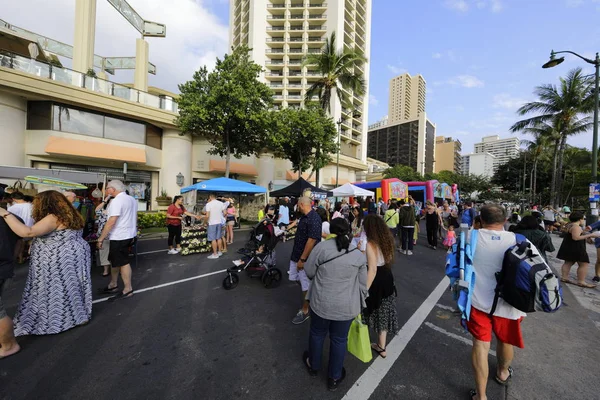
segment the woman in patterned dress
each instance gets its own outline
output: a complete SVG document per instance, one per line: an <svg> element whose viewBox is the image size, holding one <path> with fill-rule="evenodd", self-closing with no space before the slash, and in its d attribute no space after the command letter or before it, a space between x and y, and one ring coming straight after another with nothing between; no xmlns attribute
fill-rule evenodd
<svg viewBox="0 0 600 400"><path fill-rule="evenodd" d="M33 203L33 218L38 222L30 228L20 222L4 209L0 208L0 214L15 233L22 237L35 238L32 245L29 271L22 299L18 307L14 320L15 336L55 334L86 323L91 319L92 305L90 270L91 259L89 246L82 237L84 222L83 218L65 197L57 191L47 191L37 195Z"/></svg>
<svg viewBox="0 0 600 400"><path fill-rule="evenodd" d="M366 250L368 269L367 287L369 288L369 296L366 300L367 307L363 312L366 321L370 328L376 332L378 336L377 342L371 344L372 349L379 354L382 358L386 358L386 350L387 334L396 334L399 330L399 326L395 304L396 294L393 274L391 270L391 265L393 261L395 241L389 229L381 217L371 215L366 217L363 224L367 239L367 246ZM372 272L376 266L376 273L373 278Z"/></svg>

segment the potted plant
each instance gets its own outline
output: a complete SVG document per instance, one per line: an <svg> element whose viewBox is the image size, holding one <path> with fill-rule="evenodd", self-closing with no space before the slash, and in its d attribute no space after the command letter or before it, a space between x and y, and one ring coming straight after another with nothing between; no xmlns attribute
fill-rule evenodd
<svg viewBox="0 0 600 400"><path fill-rule="evenodd" d="M156 197L156 201L159 206L166 206L170 205L172 201L172 197L168 196L168 193L163 189L161 189L160 195Z"/></svg>

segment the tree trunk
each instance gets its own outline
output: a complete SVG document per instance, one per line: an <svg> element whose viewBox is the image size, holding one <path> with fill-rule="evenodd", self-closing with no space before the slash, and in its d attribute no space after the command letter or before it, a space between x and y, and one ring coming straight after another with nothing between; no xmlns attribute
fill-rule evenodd
<svg viewBox="0 0 600 400"><path fill-rule="evenodd" d="M550 191L550 202L554 208L559 208L558 203L556 197L556 191L557 169L557 164L559 148L560 141L558 138L555 142L553 157L553 165L551 182Z"/></svg>
<svg viewBox="0 0 600 400"><path fill-rule="evenodd" d="M320 170L321 169L317 168L315 170L315 181L316 179L315 186L318 187L319 187L320 181ZM317 147L315 151L315 159L317 163L320 156L320 147Z"/></svg>
<svg viewBox="0 0 600 400"><path fill-rule="evenodd" d="M538 160L536 157L536 160L534 164L533 178L532 191L532 197L534 203L535 201L535 200L537 192L537 170Z"/></svg>
<svg viewBox="0 0 600 400"><path fill-rule="evenodd" d="M229 142L229 134L227 131L226 136L226 144L227 148L226 155L226 160L225 177L228 178L229 178L230 172L230 160L231 152Z"/></svg>
<svg viewBox="0 0 600 400"><path fill-rule="evenodd" d="M558 159L556 173L556 184L555 188L556 196L557 208L562 204L562 197L563 175L563 170L564 152L566 144L566 135L562 135L560 142L559 150L558 155Z"/></svg>

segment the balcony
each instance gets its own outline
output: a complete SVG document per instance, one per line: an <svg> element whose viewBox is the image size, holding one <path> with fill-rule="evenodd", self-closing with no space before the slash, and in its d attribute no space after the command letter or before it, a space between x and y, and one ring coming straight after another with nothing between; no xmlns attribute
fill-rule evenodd
<svg viewBox="0 0 600 400"><path fill-rule="evenodd" d="M267 8L284 8L287 6L284 4L269 4L268 3Z"/></svg>
<svg viewBox="0 0 600 400"><path fill-rule="evenodd" d="M327 15L325 14L321 14L323 15L309 15L308 19L310 20L314 20L327 19Z"/></svg>
<svg viewBox="0 0 600 400"><path fill-rule="evenodd" d="M301 37L292 37L287 41L292 42L302 42L305 40Z"/></svg>
<svg viewBox="0 0 600 400"><path fill-rule="evenodd" d="M325 8L327 7L327 3L318 3L314 2L316 3L309 3L309 8Z"/></svg>
<svg viewBox="0 0 600 400"><path fill-rule="evenodd" d="M267 19L278 20L285 20L285 16L281 15L269 15L268 14Z"/></svg>
<svg viewBox="0 0 600 400"><path fill-rule="evenodd" d="M309 31L326 31L327 27L324 25L322 26L309 26Z"/></svg>
<svg viewBox="0 0 600 400"><path fill-rule="evenodd" d="M275 37L271 38L266 38L266 42L270 42L281 43L285 42L284 38L278 37Z"/></svg>
<svg viewBox="0 0 600 400"><path fill-rule="evenodd" d="M178 113L178 103L170 97L166 96L158 96L136 89L116 83L98 78L88 76L82 73L67 68L54 66L50 64L21 56L5 51L0 51L0 67L7 68L66 84L126 100L175 113Z"/></svg>
<svg viewBox="0 0 600 400"><path fill-rule="evenodd" d="M304 4L302 3L293 3L288 7L293 8L304 8Z"/></svg>
<svg viewBox="0 0 600 400"><path fill-rule="evenodd" d="M265 50L266 54L284 54L284 50L282 49L267 49Z"/></svg>
<svg viewBox="0 0 600 400"><path fill-rule="evenodd" d="M304 27L302 26L290 26L289 30L292 31L300 31L304 30Z"/></svg>
<svg viewBox="0 0 600 400"><path fill-rule="evenodd" d="M284 31L285 29L285 27L281 26L270 26L266 28L266 29L270 31Z"/></svg>

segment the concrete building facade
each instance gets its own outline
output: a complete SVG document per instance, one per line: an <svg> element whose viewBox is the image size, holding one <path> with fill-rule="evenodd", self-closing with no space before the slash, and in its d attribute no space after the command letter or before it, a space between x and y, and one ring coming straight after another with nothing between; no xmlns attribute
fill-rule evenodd
<svg viewBox="0 0 600 400"><path fill-rule="evenodd" d="M389 119L387 115L380 120L368 126L368 129L369 131L380 128L381 127L387 126L388 124Z"/></svg>
<svg viewBox="0 0 600 400"><path fill-rule="evenodd" d="M520 141L517 137L502 138L498 135L490 135L482 138L482 141L474 145L474 153L490 153L495 157L494 162L494 172L500 166L505 164L510 160L518 157L520 150Z"/></svg>
<svg viewBox="0 0 600 400"><path fill-rule="evenodd" d="M416 119L425 112L426 94L426 82L421 74L412 77L407 73L406 73L391 79L389 84L388 115L390 124Z"/></svg>
<svg viewBox="0 0 600 400"><path fill-rule="evenodd" d="M462 170L462 158L460 154L462 147L460 140L454 140L450 137L438 136L436 137L435 154L435 159L434 172L438 172L446 170L458 173Z"/></svg>
<svg viewBox="0 0 600 400"><path fill-rule="evenodd" d="M419 118L400 123L390 124L386 126L369 131L368 136L368 157L381 161L391 166L400 164L410 166L422 174L433 172L433 168L435 152L435 138L436 126L432 122L428 120L425 113L421 113Z"/></svg>
<svg viewBox="0 0 600 400"><path fill-rule="evenodd" d="M314 65L303 65L303 59L307 54L320 53L328 37L335 31L337 38L337 50L350 49L361 50L368 60L370 55L371 0L332 1L320 0L232 0L230 10L230 45L234 47L246 44L252 49L252 59L264 69L261 78L275 93L274 98L276 107L301 107L304 103L306 90L321 77ZM340 155L340 184L355 181L357 172L366 170L368 103L367 95L359 96L349 90L351 105L347 108L343 107L335 95L332 101L331 114L335 121L342 120L340 127L341 150ZM331 164L321 170L321 183L329 187L335 183L336 165ZM286 177L277 175L290 167L289 163L277 161L271 181L281 187ZM367 80L369 75L369 64L365 63L359 70Z"/></svg>
<svg viewBox="0 0 600 400"><path fill-rule="evenodd" d="M494 175L494 166L496 161L496 157L489 153L470 153L462 156L462 173L465 174L478 175L490 178Z"/></svg>

